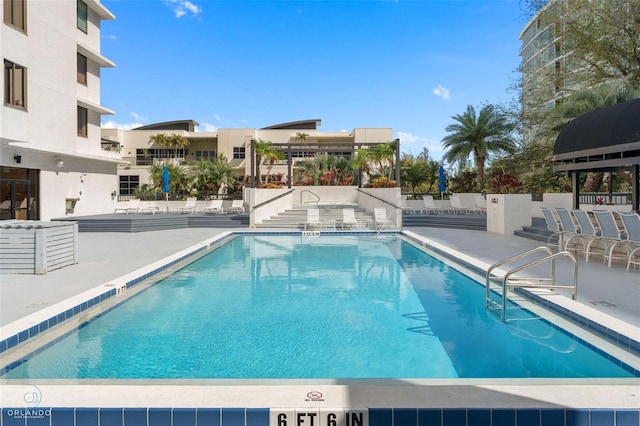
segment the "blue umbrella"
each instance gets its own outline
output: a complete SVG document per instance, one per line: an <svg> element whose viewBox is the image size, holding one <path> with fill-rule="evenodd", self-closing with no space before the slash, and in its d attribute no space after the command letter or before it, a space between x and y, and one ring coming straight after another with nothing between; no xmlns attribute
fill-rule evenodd
<svg viewBox="0 0 640 426"><path fill-rule="evenodd" d="M441 194L445 192L446 188L446 175L443 166L439 166L439 184L438 189Z"/></svg>
<svg viewBox="0 0 640 426"><path fill-rule="evenodd" d="M171 192L170 191L169 182L170 174L168 169L166 165L163 167L162 180L162 192L167 193Z"/></svg>

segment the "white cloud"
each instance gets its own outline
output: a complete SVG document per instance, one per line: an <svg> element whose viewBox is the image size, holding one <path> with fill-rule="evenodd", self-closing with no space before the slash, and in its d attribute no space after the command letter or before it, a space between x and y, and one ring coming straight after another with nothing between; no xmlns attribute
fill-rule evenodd
<svg viewBox="0 0 640 426"><path fill-rule="evenodd" d="M102 33L101 38L106 39L112 40L116 40L119 38L115 35L103 34Z"/></svg>
<svg viewBox="0 0 640 426"><path fill-rule="evenodd" d="M143 126L145 124L138 122L125 124L112 121L107 121L103 123L102 123L101 127L103 128L110 129L131 130L132 129Z"/></svg>
<svg viewBox="0 0 640 426"><path fill-rule="evenodd" d="M401 152L405 152L415 156L421 154L424 148L427 148L431 159L439 160L441 157L443 152L442 147L440 142L429 138L417 136L406 132L398 131L396 136L400 141L400 146Z"/></svg>
<svg viewBox="0 0 640 426"><path fill-rule="evenodd" d="M196 131L199 132L216 132L218 129L218 127L213 124L205 123L202 124L196 127Z"/></svg>
<svg viewBox="0 0 640 426"><path fill-rule="evenodd" d="M437 96L442 98L445 100L449 100L451 96L450 93L450 89L446 88L439 84L438 86L433 89L433 93Z"/></svg>
<svg viewBox="0 0 640 426"><path fill-rule="evenodd" d="M131 112L130 115L136 120L144 123L148 122L148 118L138 114L134 112Z"/></svg>
<svg viewBox="0 0 640 426"><path fill-rule="evenodd" d="M218 121L222 120L221 119L221 118L218 114L214 114L214 118Z"/></svg>
<svg viewBox="0 0 640 426"><path fill-rule="evenodd" d="M202 8L195 4L187 0L165 0L165 4L173 8L174 13L176 18L180 18L185 15L189 13L194 17L198 15L202 12Z"/></svg>

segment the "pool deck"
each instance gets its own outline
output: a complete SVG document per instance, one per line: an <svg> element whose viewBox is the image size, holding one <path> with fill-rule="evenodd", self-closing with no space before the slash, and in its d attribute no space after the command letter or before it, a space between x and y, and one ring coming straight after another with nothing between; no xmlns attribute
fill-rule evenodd
<svg viewBox="0 0 640 426"><path fill-rule="evenodd" d="M183 407L206 406L214 399L217 407L383 407L412 407L421 406L444 407L581 407L637 408L640 404L639 380L590 379L586 387L584 381L535 379L486 381L473 379L454 382L443 380L429 381L427 386L413 387L426 382L409 380L385 381L379 386L370 381L357 385L340 380L308 383L296 381L231 382L205 381L172 382L166 386L147 386L137 383L126 384L105 382L93 384L78 383L69 388L69 383L43 383L40 387L49 406L156 407L159 400L166 401L162 406ZM79 263L41 275L0 274L0 327L14 324L37 312L188 248L227 232L265 232L269 230L196 228L134 233L78 233ZM579 259L579 303L587 313L616 326L625 328L637 340L640 336L640 270L626 270L618 263L609 268L597 258L587 263ZM507 236L480 231L419 227L406 229L437 245L446 246L483 264L490 264L540 246L539 242L516 236ZM309 390L321 390L326 400L309 402L304 396ZM13 398L14 386L3 386L0 397ZM561 278L568 277L570 268L559 266L558 273ZM260 388L263 384L269 385L269 393ZM100 387L100 392L94 392L96 384ZM166 384L156 380L153 385ZM570 299L562 294L556 297Z"/></svg>

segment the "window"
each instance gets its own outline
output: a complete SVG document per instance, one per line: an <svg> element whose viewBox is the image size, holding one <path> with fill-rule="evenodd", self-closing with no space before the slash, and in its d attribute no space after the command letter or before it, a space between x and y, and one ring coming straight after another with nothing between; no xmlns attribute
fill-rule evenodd
<svg viewBox="0 0 640 426"><path fill-rule="evenodd" d="M88 11L87 6L82 0L77 0L77 28L87 34L87 29Z"/></svg>
<svg viewBox="0 0 640 426"><path fill-rule="evenodd" d="M26 31L26 0L3 0L4 19L4 23L10 25L23 31Z"/></svg>
<svg viewBox="0 0 640 426"><path fill-rule="evenodd" d="M206 160L212 160L216 159L217 155L216 156L216 151L195 151L195 159L197 160L201 159Z"/></svg>
<svg viewBox="0 0 640 426"><path fill-rule="evenodd" d="M26 104L27 96L26 90L27 78L27 71L25 67L19 65L4 59L4 90L5 94L4 99L4 104L26 109Z"/></svg>
<svg viewBox="0 0 640 426"><path fill-rule="evenodd" d="M148 149L136 149L136 165L152 165L154 162L154 160L159 160L179 158L184 158L185 154L185 150L181 148L182 149L160 148L152 148Z"/></svg>
<svg viewBox="0 0 640 426"><path fill-rule="evenodd" d="M78 106L77 109L77 118L78 136L87 137L88 135L88 109Z"/></svg>
<svg viewBox="0 0 640 426"><path fill-rule="evenodd" d="M87 57L77 52L77 82L84 85L87 85Z"/></svg>
<svg viewBox="0 0 640 426"><path fill-rule="evenodd" d="M233 147L233 158L236 159L244 159L245 157L245 147L243 146L241 147Z"/></svg>
<svg viewBox="0 0 640 426"><path fill-rule="evenodd" d="M126 176L122 175L124 176L119 176L119 191L120 195L133 195L135 191L139 188L139 176L135 175Z"/></svg>

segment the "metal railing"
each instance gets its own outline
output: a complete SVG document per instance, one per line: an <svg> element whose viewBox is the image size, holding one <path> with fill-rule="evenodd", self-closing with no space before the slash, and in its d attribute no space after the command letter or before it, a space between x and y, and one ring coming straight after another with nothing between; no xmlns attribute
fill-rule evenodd
<svg viewBox="0 0 640 426"><path fill-rule="evenodd" d="M320 199L320 197L316 194L313 192L309 190L304 190L300 191L300 203L301 205L304 204L302 200L303 196L303 193L309 193L313 195L313 196L317 198L315 202L316 204L319 203Z"/></svg>
<svg viewBox="0 0 640 426"><path fill-rule="evenodd" d="M284 193L278 195L270 199L260 203L256 205L251 208L251 213L259 208L264 206L285 196L290 194L296 190L292 189Z"/></svg>
<svg viewBox="0 0 640 426"><path fill-rule="evenodd" d="M492 281L496 281L500 283L502 292L501 296L502 300L500 308L501 310L501 321L505 323L508 290L514 288L534 288L557 289L570 289L572 292L572 299L576 300L577 296L578 276L578 264L576 258L572 253L565 251L554 253L549 247L539 247L496 263L489 267L486 274L486 290L485 301L486 309L491 310L493 304L497 304L491 298L491 285ZM557 284L556 279L555 260L559 257L567 257L573 262L573 284L569 285L561 285ZM545 257L511 269L502 276L492 275L492 271L498 267L529 256L542 251L549 254ZM516 273L549 262L551 266L550 277L518 277L510 278Z"/></svg>

